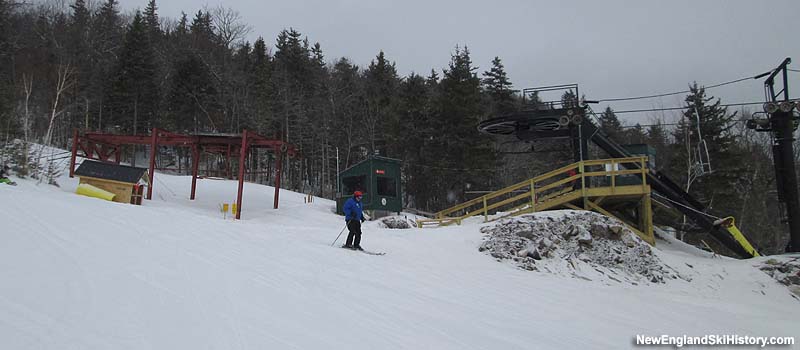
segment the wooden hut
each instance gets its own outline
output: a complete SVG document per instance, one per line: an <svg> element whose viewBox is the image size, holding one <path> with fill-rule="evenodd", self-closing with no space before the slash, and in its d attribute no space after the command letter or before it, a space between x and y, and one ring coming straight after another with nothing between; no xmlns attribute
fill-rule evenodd
<svg viewBox="0 0 800 350"><path fill-rule="evenodd" d="M80 184L89 184L114 194L113 202L127 203L141 205L143 191L144 185L148 185L148 170L145 168L140 168L110 163L90 161L86 160L75 170L74 174L80 178Z"/></svg>

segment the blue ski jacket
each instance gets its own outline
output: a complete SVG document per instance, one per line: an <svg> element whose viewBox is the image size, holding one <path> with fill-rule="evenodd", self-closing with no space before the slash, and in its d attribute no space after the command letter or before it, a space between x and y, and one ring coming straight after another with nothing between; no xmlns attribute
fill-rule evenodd
<svg viewBox="0 0 800 350"><path fill-rule="evenodd" d="M359 201L357 201L353 198L349 198L346 202L343 209L345 216L345 221L354 220L363 220L363 216L362 203Z"/></svg>

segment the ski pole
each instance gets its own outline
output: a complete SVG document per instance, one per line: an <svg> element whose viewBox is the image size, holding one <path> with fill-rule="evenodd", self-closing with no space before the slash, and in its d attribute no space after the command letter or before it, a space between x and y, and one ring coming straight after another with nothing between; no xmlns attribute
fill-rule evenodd
<svg viewBox="0 0 800 350"><path fill-rule="evenodd" d="M344 231L347 227L347 225L345 225L345 227L340 231L339 235L337 235L336 239L332 242L331 246L333 246Z"/></svg>

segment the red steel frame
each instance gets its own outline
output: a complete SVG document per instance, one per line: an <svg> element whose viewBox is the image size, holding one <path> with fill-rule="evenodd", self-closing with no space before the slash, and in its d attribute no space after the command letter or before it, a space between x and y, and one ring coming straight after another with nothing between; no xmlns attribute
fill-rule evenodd
<svg viewBox="0 0 800 350"><path fill-rule="evenodd" d="M237 207L236 219L240 219L241 214L244 177L246 170L246 160L250 150L258 148L271 149L276 155L276 171L274 201L274 209L278 209L279 195L281 179L283 153L294 157L297 153L293 145L287 143L280 140L269 139L245 129L241 135L185 135L168 132L154 127L150 135L120 135L100 133L85 133L82 137L76 129L73 134L72 152L70 161L69 174L73 178L78 151L82 151L85 158L111 162L112 155L115 163L120 164L122 145L150 145L149 174L149 181L146 199L151 199L154 176L156 151L157 146L191 147L192 155L192 184L190 200L195 200L196 182L198 174L199 156L201 151L222 153L227 156L226 168L227 176L231 177L230 160L233 153L238 152L239 156Z"/></svg>

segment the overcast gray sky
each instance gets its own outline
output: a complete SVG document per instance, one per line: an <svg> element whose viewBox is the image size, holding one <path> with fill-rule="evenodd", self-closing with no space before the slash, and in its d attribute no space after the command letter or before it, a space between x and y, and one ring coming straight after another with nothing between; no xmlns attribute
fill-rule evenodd
<svg viewBox="0 0 800 350"><path fill-rule="evenodd" d="M253 30L248 39L252 41L261 35L272 48L280 30L291 27L308 37L311 42L319 42L329 62L344 56L365 67L382 49L404 77L412 72L428 75L431 69L445 68L456 45L469 47L473 62L481 72L488 70L493 56L501 57L515 89L576 82L588 99L636 96L684 90L691 81L709 85L754 75L776 67L786 56L795 59L794 69L800 69L800 0L730 0L726 1L674 0L666 1L624 0L521 1L499 0L424 1L420 0L390 1L329 0L302 1L210 0L204 3L188 0L157 0L160 16L177 18L183 10L191 18L202 6L215 7L221 5L238 10ZM710 90L710 94L722 98L723 103L763 101L763 78ZM680 106L682 95L629 103L610 103L614 109ZM124 12L145 8L147 0L120 0ZM650 121L649 114L621 114L629 123ZM789 82L800 92L800 73L791 73Z"/></svg>

